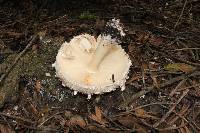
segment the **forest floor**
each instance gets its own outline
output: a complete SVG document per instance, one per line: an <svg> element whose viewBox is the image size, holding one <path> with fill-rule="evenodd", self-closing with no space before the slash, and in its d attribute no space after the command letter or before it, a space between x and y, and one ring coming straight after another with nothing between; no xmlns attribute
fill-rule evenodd
<svg viewBox="0 0 200 133"><path fill-rule="evenodd" d="M0 132L4 133L19 132L97 132L101 133L110 132L120 132L143 133L150 132L155 133L159 132L164 133L172 132L187 133L196 133L200 132L200 14L200 2L197 0L178 0L158 1L154 0L150 2L143 0L113 0L109 1L101 0L92 1L92 0L69 1L59 0L57 1L45 0L38 2L33 0L17 1L7 0L0 0L0 110ZM66 87L63 87L61 81L55 77L55 71L52 65L55 61L58 50L63 42L68 41L75 36L83 33L87 33L96 36L100 34L107 21L113 18L119 19L124 26L126 36L121 45L129 55L132 62L129 78L126 83L126 89L123 91L117 90L112 92L100 95L93 95L91 99L87 100L87 95L79 93L74 96L72 90Z"/></svg>

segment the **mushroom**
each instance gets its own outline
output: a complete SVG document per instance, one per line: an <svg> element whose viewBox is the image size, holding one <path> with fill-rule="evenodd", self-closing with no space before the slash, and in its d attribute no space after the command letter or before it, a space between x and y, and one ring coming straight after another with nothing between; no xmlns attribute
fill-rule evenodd
<svg viewBox="0 0 200 133"><path fill-rule="evenodd" d="M120 42L120 38L125 35L122 28L119 24L119 20L114 19L108 22L105 28L106 30L96 39L92 36L88 34L83 34L75 37L69 42L63 43L57 55L54 65L56 72L56 76L60 78L62 82L63 86L66 86L74 90L75 96L79 92L83 93L88 94L88 99L90 99L92 94L100 94L114 90L120 86L123 91L125 88L125 82L128 77L129 67L130 69L131 63L129 57L119 44Z"/></svg>

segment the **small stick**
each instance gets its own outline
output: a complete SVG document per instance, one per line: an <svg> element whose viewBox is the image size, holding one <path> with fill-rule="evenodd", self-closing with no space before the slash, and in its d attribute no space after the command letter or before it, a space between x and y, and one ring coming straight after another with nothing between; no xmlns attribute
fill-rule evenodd
<svg viewBox="0 0 200 133"><path fill-rule="evenodd" d="M179 116L172 117L174 118L170 120L169 125L173 125L179 118L180 116L184 117L189 109L190 105L184 105L181 110L176 114ZM188 124L188 121L187 122Z"/></svg>
<svg viewBox="0 0 200 133"><path fill-rule="evenodd" d="M176 87L175 86L175 90L174 88L170 93L169 96L172 97L177 91L186 81L185 79L181 81L180 81Z"/></svg>
<svg viewBox="0 0 200 133"><path fill-rule="evenodd" d="M189 91L189 89L188 89L186 90L185 90L181 96L177 101L169 110L160 120L161 121L156 122L153 126L155 128L159 126L164 120L165 122L165 120L171 113L171 111L172 113L175 108L177 104L179 104L182 99L186 96Z"/></svg>
<svg viewBox="0 0 200 133"><path fill-rule="evenodd" d="M187 3L187 0L185 0L185 2L182 9L181 13L174 27L174 30L176 28L179 22L182 17L184 11Z"/></svg>
<svg viewBox="0 0 200 133"><path fill-rule="evenodd" d="M21 57L28 49L33 43L37 38L37 35L34 35L31 40L22 52L19 53L15 59L12 65L7 69L5 73L1 75L0 80L0 84L2 82L12 69Z"/></svg>
<svg viewBox="0 0 200 133"><path fill-rule="evenodd" d="M178 51L191 50L200 50L200 48L182 48L180 49L168 50L169 51Z"/></svg>
<svg viewBox="0 0 200 133"><path fill-rule="evenodd" d="M56 116L57 115L64 113L65 112L58 112L54 114L49 117L39 124L37 127L40 127L45 123Z"/></svg>
<svg viewBox="0 0 200 133"><path fill-rule="evenodd" d="M0 112L0 115L10 118L15 119L28 123L34 124L36 123L28 119L22 118L18 116L15 116L4 113Z"/></svg>

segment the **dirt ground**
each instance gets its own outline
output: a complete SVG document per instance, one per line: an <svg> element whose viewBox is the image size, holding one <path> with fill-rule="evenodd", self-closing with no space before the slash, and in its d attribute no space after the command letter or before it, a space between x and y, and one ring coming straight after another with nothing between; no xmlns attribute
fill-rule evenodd
<svg viewBox="0 0 200 133"><path fill-rule="evenodd" d="M200 0L154 0L150 1L142 0L112 0L108 1L104 0L77 0L73 1L63 0L43 0L39 1L33 0L0 0L0 111L0 132L4 133L21 132L73 132L77 133L88 132L107 133L111 132L118 133L159 133L196 133L200 132ZM126 36L121 44L130 57L132 64L129 74L129 78L126 83L126 88L123 92L119 89L112 92L100 95L92 95L92 98L88 100L87 95L79 93L74 96L73 92L70 88L64 87L59 79L55 77L55 71L52 65L55 61L58 50L63 42L68 41L76 35L86 33L97 36L102 32L106 22L113 18L119 19L124 26Z"/></svg>

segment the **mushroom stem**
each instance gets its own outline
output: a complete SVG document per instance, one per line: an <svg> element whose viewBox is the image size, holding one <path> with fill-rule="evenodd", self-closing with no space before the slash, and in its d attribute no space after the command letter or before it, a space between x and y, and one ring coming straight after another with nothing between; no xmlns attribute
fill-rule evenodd
<svg viewBox="0 0 200 133"><path fill-rule="evenodd" d="M89 64L89 71L91 72L95 72L97 71L99 66L103 60L109 52L112 46L112 44L106 44L109 42L106 40L102 39L99 43L97 48L92 58L92 59Z"/></svg>

